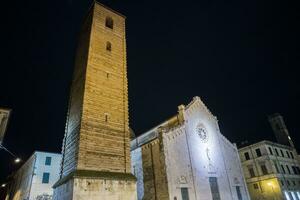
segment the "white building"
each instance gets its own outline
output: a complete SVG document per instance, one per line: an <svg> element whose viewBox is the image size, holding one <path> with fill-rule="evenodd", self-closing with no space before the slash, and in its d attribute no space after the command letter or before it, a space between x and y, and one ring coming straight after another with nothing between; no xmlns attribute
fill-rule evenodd
<svg viewBox="0 0 300 200"><path fill-rule="evenodd" d="M45 200L52 199L52 195L53 191L52 187L55 182L59 179L60 166L61 162L61 154L42 152L36 151L23 165L12 177L12 179L8 185L8 193L5 200Z"/></svg>
<svg viewBox="0 0 300 200"><path fill-rule="evenodd" d="M225 138L220 132L217 119L210 112L199 97L195 97L191 103L185 107L184 105L179 106L178 114L170 119L131 141L132 171L137 178L138 200L143 200L207 200L249 200L249 197L240 162L237 147Z"/></svg>
<svg viewBox="0 0 300 200"><path fill-rule="evenodd" d="M295 148L288 146L268 141L263 141L240 148L239 151L244 173L251 198L254 200L264 199L269 200L279 199L292 200L300 200L300 165L297 152Z"/></svg>

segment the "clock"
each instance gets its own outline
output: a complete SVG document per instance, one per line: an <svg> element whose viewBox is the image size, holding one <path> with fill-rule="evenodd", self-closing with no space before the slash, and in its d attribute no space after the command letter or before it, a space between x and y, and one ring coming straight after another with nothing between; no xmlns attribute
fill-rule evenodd
<svg viewBox="0 0 300 200"><path fill-rule="evenodd" d="M200 138L202 142L206 143L208 140L208 135L206 130L204 126L203 127L203 123L202 125L201 123L197 125L196 128L196 132L197 134Z"/></svg>

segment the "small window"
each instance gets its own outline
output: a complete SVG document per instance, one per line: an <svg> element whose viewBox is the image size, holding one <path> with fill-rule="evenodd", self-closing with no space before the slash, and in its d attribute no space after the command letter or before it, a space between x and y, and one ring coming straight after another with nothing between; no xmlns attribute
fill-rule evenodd
<svg viewBox="0 0 300 200"><path fill-rule="evenodd" d="M273 152L271 147L268 147L269 151L270 154L273 155Z"/></svg>
<svg viewBox="0 0 300 200"><path fill-rule="evenodd" d="M275 148L275 152L278 157L279 155L278 150Z"/></svg>
<svg viewBox="0 0 300 200"><path fill-rule="evenodd" d="M288 180L286 181L288 186L290 186L290 181Z"/></svg>
<svg viewBox="0 0 300 200"><path fill-rule="evenodd" d="M105 113L105 122L108 122L108 115L109 114Z"/></svg>
<svg viewBox="0 0 300 200"><path fill-rule="evenodd" d="M277 173L280 173L278 166L275 160L274 163L276 170Z"/></svg>
<svg viewBox="0 0 300 200"><path fill-rule="evenodd" d="M259 189L259 187L257 183L254 183L253 185L254 189L257 189L255 190Z"/></svg>
<svg viewBox="0 0 300 200"><path fill-rule="evenodd" d="M251 178L254 177L255 177L255 173L253 168L249 168L249 173Z"/></svg>
<svg viewBox="0 0 300 200"><path fill-rule="evenodd" d="M107 42L106 45L106 49L107 51L111 51L112 50L112 46L110 42Z"/></svg>
<svg viewBox="0 0 300 200"><path fill-rule="evenodd" d="M51 157L46 157L45 161L45 165L51 165Z"/></svg>
<svg viewBox="0 0 300 200"><path fill-rule="evenodd" d="M248 152L245 152L244 155L246 160L250 160L250 157Z"/></svg>
<svg viewBox="0 0 300 200"><path fill-rule="evenodd" d="M285 173L285 169L283 165L281 165L281 168L284 175Z"/></svg>
<svg viewBox="0 0 300 200"><path fill-rule="evenodd" d="M291 173L290 169L288 165L286 165L287 170L290 175Z"/></svg>
<svg viewBox="0 0 300 200"><path fill-rule="evenodd" d="M46 184L49 183L50 173L43 173L42 182L42 183Z"/></svg>
<svg viewBox="0 0 300 200"><path fill-rule="evenodd" d="M295 167L297 171L297 174L300 174L300 168L299 167Z"/></svg>
<svg viewBox="0 0 300 200"><path fill-rule="evenodd" d="M260 149L259 148L255 150L256 152L257 157L261 157L262 155Z"/></svg>
<svg viewBox="0 0 300 200"><path fill-rule="evenodd" d="M294 156L292 152L290 152L290 155L293 160L294 158Z"/></svg>
<svg viewBox="0 0 300 200"><path fill-rule="evenodd" d="M281 180L281 185L284 186L284 182L285 181Z"/></svg>
<svg viewBox="0 0 300 200"><path fill-rule="evenodd" d="M261 165L261 168L263 175L267 175L268 173L268 171L265 165Z"/></svg>
<svg viewBox="0 0 300 200"><path fill-rule="evenodd" d="M290 157L290 155L288 151L286 151L286 154L289 159Z"/></svg>
<svg viewBox="0 0 300 200"><path fill-rule="evenodd" d="M296 174L297 174L297 171L295 166L292 166L293 173Z"/></svg>
<svg viewBox="0 0 300 200"><path fill-rule="evenodd" d="M284 158L284 154L282 150L280 150L282 158L283 156Z"/></svg>
<svg viewBox="0 0 300 200"><path fill-rule="evenodd" d="M294 181L292 181L293 185L296 186L296 182Z"/></svg>
<svg viewBox="0 0 300 200"><path fill-rule="evenodd" d="M106 17L106 22L105 23L106 27L107 27L111 29L113 29L113 27L114 23L112 18L110 17Z"/></svg>

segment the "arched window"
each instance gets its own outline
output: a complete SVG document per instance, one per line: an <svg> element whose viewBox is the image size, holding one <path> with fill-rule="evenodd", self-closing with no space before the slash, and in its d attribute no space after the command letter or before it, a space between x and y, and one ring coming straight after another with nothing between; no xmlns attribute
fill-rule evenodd
<svg viewBox="0 0 300 200"><path fill-rule="evenodd" d="M106 17L106 22L105 23L106 27L111 28L109 29L113 29L113 19L110 17Z"/></svg>
<svg viewBox="0 0 300 200"><path fill-rule="evenodd" d="M107 51L111 51L112 50L112 46L110 42L107 42L106 45L106 49Z"/></svg>

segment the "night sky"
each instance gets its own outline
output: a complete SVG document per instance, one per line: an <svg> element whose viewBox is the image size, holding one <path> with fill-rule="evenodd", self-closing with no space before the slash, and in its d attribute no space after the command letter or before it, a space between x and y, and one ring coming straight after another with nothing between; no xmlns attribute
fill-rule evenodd
<svg viewBox="0 0 300 200"><path fill-rule="evenodd" d="M127 16L127 35L130 125L138 135L177 113L177 105L189 103L194 96L200 96L209 109L219 120L221 132L231 141L237 143L246 140L253 142L265 139L275 140L267 119L268 115L278 112L282 114L296 146L300 145L299 105L300 99L300 80L299 76L300 56L299 6L295 5L291 1L261 0L242 1L238 0L169 1L165 0L140 1L115 1L100 1ZM36 150L56 152L60 152L64 133L68 99L78 33L83 17L92 1L82 0L32 0L30 1L11 1L1 8L2 24L0 78L0 107L7 107L13 109L4 144L7 148L25 160ZM0 151L0 181L19 166L13 164L13 158L4 151Z"/></svg>

